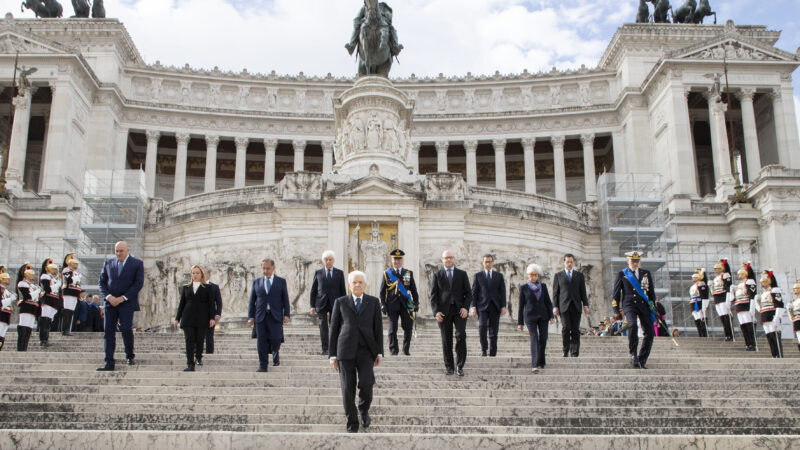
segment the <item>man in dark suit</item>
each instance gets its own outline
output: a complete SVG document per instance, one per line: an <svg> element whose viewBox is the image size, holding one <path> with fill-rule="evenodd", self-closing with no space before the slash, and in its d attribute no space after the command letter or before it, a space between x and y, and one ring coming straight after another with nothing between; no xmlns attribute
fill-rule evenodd
<svg viewBox="0 0 800 450"><path fill-rule="evenodd" d="M74 312L72 330L77 332L86 331L92 331L90 330L86 330L86 326L88 319L88 306L86 294L86 290L81 290L81 293L76 304L75 310Z"/></svg>
<svg viewBox="0 0 800 450"><path fill-rule="evenodd" d="M218 285L210 281L210 272L207 268L203 268L206 284L211 290L211 295L215 305L215 324L219 324L222 312L222 301L220 289ZM214 339L215 327L209 327L205 339L206 354L214 354Z"/></svg>
<svg viewBox="0 0 800 450"><path fill-rule="evenodd" d="M388 332L389 342L389 348L392 355L396 355L400 352L397 337L398 320L399 318L404 332L403 351L404 355L410 355L410 345L413 333L414 322L409 309L409 302L415 314L419 309L419 298L412 271L402 267L403 263L404 252L398 248L389 253L392 260L392 268L388 269L383 273L379 295L382 311L389 316L389 328Z"/></svg>
<svg viewBox="0 0 800 450"><path fill-rule="evenodd" d="M575 263L574 255L568 253L564 257L564 271L560 271L555 274L553 282L553 294L554 316L561 316L562 322L562 333L563 357L571 356L578 357L580 345L580 325L581 313L589 314L589 303L586 291L585 279L582 273L574 269Z"/></svg>
<svg viewBox="0 0 800 450"><path fill-rule="evenodd" d="M105 300L105 321L104 325L105 365L96 370L101 371L113 371L115 367L114 351L115 353L117 323L122 336L128 365L134 365L134 337L132 328L134 312L139 310L138 295L143 285L144 277L144 271L142 261L130 255L128 245L124 240L115 244L115 258L108 259L104 264L99 280L99 288L101 295Z"/></svg>
<svg viewBox="0 0 800 450"><path fill-rule="evenodd" d="M650 272L639 267L641 255L636 251L627 253L628 268L618 273L614 285L612 297L612 304L615 319L620 321L622 316L621 309L624 314L628 323L627 333L629 342L629 353L631 357L631 364L634 368L647 369L646 364L652 345L655 332L649 303L656 301L654 289L654 280ZM638 338L637 318L643 329L644 338L641 349L637 356Z"/></svg>
<svg viewBox="0 0 800 450"><path fill-rule="evenodd" d="M490 253L483 256L483 270L474 274L472 286L472 306L471 310L474 317L478 318L479 333L482 352L482 356L487 356L487 348L490 357L495 357L497 353L497 339L500 316L506 315L506 288L503 275L493 270L494 260Z"/></svg>
<svg viewBox="0 0 800 450"><path fill-rule="evenodd" d="M381 313L378 299L363 293L366 287L366 275L362 272L354 271L349 274L348 279L351 295L336 299L333 306L329 340L329 348L330 362L333 370L339 372L345 413L347 420L346 432L355 433L359 427L358 413L360 412L362 426L367 429L371 423L369 411L373 396L373 387L375 380L373 368L381 364L383 356L383 341ZM356 386L358 386L359 403L357 409L355 402Z"/></svg>
<svg viewBox="0 0 800 450"><path fill-rule="evenodd" d="M439 325L442 341L445 365L447 375L452 375L455 371L460 376L464 376L463 367L465 363L467 351L466 340L466 321L472 300L472 296L467 273L455 267L455 257L451 251L447 250L442 255L442 260L444 267L435 273L431 282L430 293L430 299L432 310ZM453 359L453 331L454 327L456 338L456 363Z"/></svg>
<svg viewBox="0 0 800 450"><path fill-rule="evenodd" d="M94 332L100 332L104 331L103 324L103 318L100 307L100 301L98 295L92 295L91 301L87 302L88 311L87 312L87 322L85 331Z"/></svg>
<svg viewBox="0 0 800 450"><path fill-rule="evenodd" d="M328 347L329 327L331 314L333 303L336 299L347 295L343 270L334 267L335 256L334 252L330 250L326 250L322 255L322 261L325 266L315 272L310 293L310 313L312 317L317 315L319 322L320 336L322 347L322 354L328 355Z"/></svg>
<svg viewBox="0 0 800 450"><path fill-rule="evenodd" d="M257 347L259 359L259 367L258 372L268 372L269 354L272 353L274 366L280 365L279 351L283 336L283 324L288 323L290 319L290 306L286 280L274 275L275 264L272 259L263 259L262 264L262 271L263 277L258 278L253 281L251 290L248 314L248 323L255 327L257 339Z"/></svg>

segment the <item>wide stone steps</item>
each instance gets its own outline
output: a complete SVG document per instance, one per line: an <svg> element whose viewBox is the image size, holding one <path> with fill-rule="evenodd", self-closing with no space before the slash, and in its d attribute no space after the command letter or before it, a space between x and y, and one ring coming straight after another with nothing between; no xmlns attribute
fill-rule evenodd
<svg viewBox="0 0 800 450"><path fill-rule="evenodd" d="M51 348L40 348L35 334L27 353L15 352L16 333L9 331L4 351L0 353L0 429L0 448L31 447L85 448L89 446L170 447L258 447L264 438L294 448L356 448L387 446L426 448L489 448L542 446L584 448L631 446L642 448L669 448L673 446L749 448L756 445L785 448L800 435L800 407L793 398L800 388L797 372L800 355L793 341L785 340L785 359L772 359L762 338L760 352L744 352L742 342L726 343L719 339L679 338L677 347L670 339L657 338L647 372L628 368L627 338L582 338L581 358L562 358L560 335L551 335L548 344L548 367L540 374L531 374L528 337L510 329L501 333L498 357L480 357L477 331L468 329L468 354L465 378L444 375L439 332L424 328L412 343L412 356L387 356L376 370L375 398L371 411L372 425L363 435L345 435L339 379L320 350L318 330L308 325L287 326L280 366L258 374L255 342L244 329L217 334L214 354L204 356L204 365L186 374L183 336L178 333L136 333L136 366L124 365L121 337L117 345L118 366L116 372L94 372L102 363L102 334L77 332L72 338L51 333ZM83 430L83 442L71 430Z"/></svg>

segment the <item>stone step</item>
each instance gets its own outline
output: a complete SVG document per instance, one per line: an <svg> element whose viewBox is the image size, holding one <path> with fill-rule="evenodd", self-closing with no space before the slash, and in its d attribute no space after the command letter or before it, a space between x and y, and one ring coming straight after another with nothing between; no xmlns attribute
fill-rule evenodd
<svg viewBox="0 0 800 450"><path fill-rule="evenodd" d="M603 441L616 448L664 449L669 448L722 448L732 450L749 450L753 448L788 448L794 441L794 436L766 435L709 435L704 428L681 429L678 435L659 435L655 433L641 433L650 435L620 435L602 428L586 428L586 434L554 436L538 433L533 429L518 429L505 433L494 433L488 428L472 432L460 429L452 433L436 431L428 427L383 427L375 425L367 432L354 435L334 432L333 428L316 430L312 428L291 434L279 429L256 432L243 432L175 431L171 428L156 432L138 431L85 431L88 427L78 431L11 430L0 434L0 448L56 448L85 450L88 441L95 448L262 448L266 445L277 448L335 448L344 450L374 448L380 445L392 448L444 448L457 450L479 448L489 450L504 448L530 448L534 442L537 448L548 449L568 448L578 450L593 450L598 448L598 440L587 438L588 434L603 435ZM707 435L700 439L695 435ZM558 434L562 430L552 429ZM790 434L792 430L782 430ZM413 440L408 436L413 433Z"/></svg>

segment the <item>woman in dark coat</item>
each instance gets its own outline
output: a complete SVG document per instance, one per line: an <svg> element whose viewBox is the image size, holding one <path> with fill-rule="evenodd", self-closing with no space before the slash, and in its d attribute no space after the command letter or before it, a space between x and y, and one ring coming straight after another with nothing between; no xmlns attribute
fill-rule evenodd
<svg viewBox="0 0 800 450"><path fill-rule="evenodd" d="M174 325L183 329L185 337L187 367L183 370L189 372L195 370L195 365L202 365L202 355L205 337L209 328L215 325L214 319L216 311L215 304L212 298L210 287L205 282L205 276L200 266L194 265L191 269L191 276L192 282L182 287L180 301Z"/></svg>
<svg viewBox="0 0 800 450"><path fill-rule="evenodd" d="M528 328L530 337L531 353L533 373L537 373L546 366L545 351L549 327L549 323L554 323L553 308L552 302L546 285L539 281L541 267L536 264L530 264L526 270L529 281L520 287L518 311L518 329L522 332L524 324Z"/></svg>

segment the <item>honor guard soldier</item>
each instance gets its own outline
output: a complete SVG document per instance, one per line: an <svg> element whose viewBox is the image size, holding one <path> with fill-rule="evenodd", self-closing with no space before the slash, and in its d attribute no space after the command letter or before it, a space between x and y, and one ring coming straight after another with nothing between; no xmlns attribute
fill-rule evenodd
<svg viewBox="0 0 800 450"><path fill-rule="evenodd" d="M747 351L756 351L756 333L754 321L753 306L753 300L757 294L756 276L749 261L737 272L738 283L734 290L734 307L740 326L744 338Z"/></svg>
<svg viewBox="0 0 800 450"><path fill-rule="evenodd" d="M35 319L39 311L39 306L40 290L35 281L35 272L30 264L25 264L19 269L17 286L18 296L17 306L19 307L19 312L17 332L18 336L17 351L27 351L29 340L33 329L35 325Z"/></svg>
<svg viewBox="0 0 800 450"><path fill-rule="evenodd" d="M797 283L793 287L793 291L794 297L788 308L790 317L793 323L793 330L795 335L798 340L798 350L800 350L800 278L798 278Z"/></svg>
<svg viewBox="0 0 800 450"><path fill-rule="evenodd" d="M612 304L615 320L621 320L623 312L629 325L627 331L629 343L629 352L631 356L631 364L634 368L647 369L646 364L652 345L655 333L651 315L654 305L655 296L654 287L654 280L651 273L647 270L639 268L641 253L634 251L626 253L628 267L618 273L614 285L612 297ZM637 319L639 320L644 336L641 348L637 356L638 339Z"/></svg>
<svg viewBox="0 0 800 450"><path fill-rule="evenodd" d="M699 337L708 337L708 333L705 321L705 310L703 306L702 290L703 292L704 288L707 294L707 287L705 282L706 274L704 269L697 269L692 276L693 284L690 289L690 306Z"/></svg>
<svg viewBox="0 0 800 450"><path fill-rule="evenodd" d="M714 268L716 276L712 282L711 291L716 310L723 325L726 342L733 340L732 317L730 307L730 293L732 282L731 272L728 264L727 259L720 259Z"/></svg>
<svg viewBox="0 0 800 450"><path fill-rule="evenodd" d="M11 322L11 316L13 312L13 307L16 302L17 297L13 290L8 288L10 283L10 275L4 271L0 273L0 349L1 351L4 345L6 332Z"/></svg>
<svg viewBox="0 0 800 450"><path fill-rule="evenodd" d="M54 263L52 259L46 259L42 265L42 270L39 281L40 287L43 293L41 311L41 316L39 320L39 330L40 346L46 347L50 346L49 341L49 335L52 321L57 311L59 299L61 282L58 276L58 266Z"/></svg>
<svg viewBox="0 0 800 450"><path fill-rule="evenodd" d="M782 297L775 278L772 271L764 271L760 280L762 291L760 295L756 297L756 306L759 311L762 324L773 358L782 358L782 345L777 331L777 327L774 321L778 304L783 305Z"/></svg>
<svg viewBox="0 0 800 450"><path fill-rule="evenodd" d="M399 249L395 249L390 252L393 266L384 272L379 295L383 313L389 317L389 326L388 333L390 353L396 356L399 352L397 332L399 318L404 332L403 351L404 355L410 355L410 346L413 330L415 316L419 309L419 297L412 271L402 267L405 253Z"/></svg>

